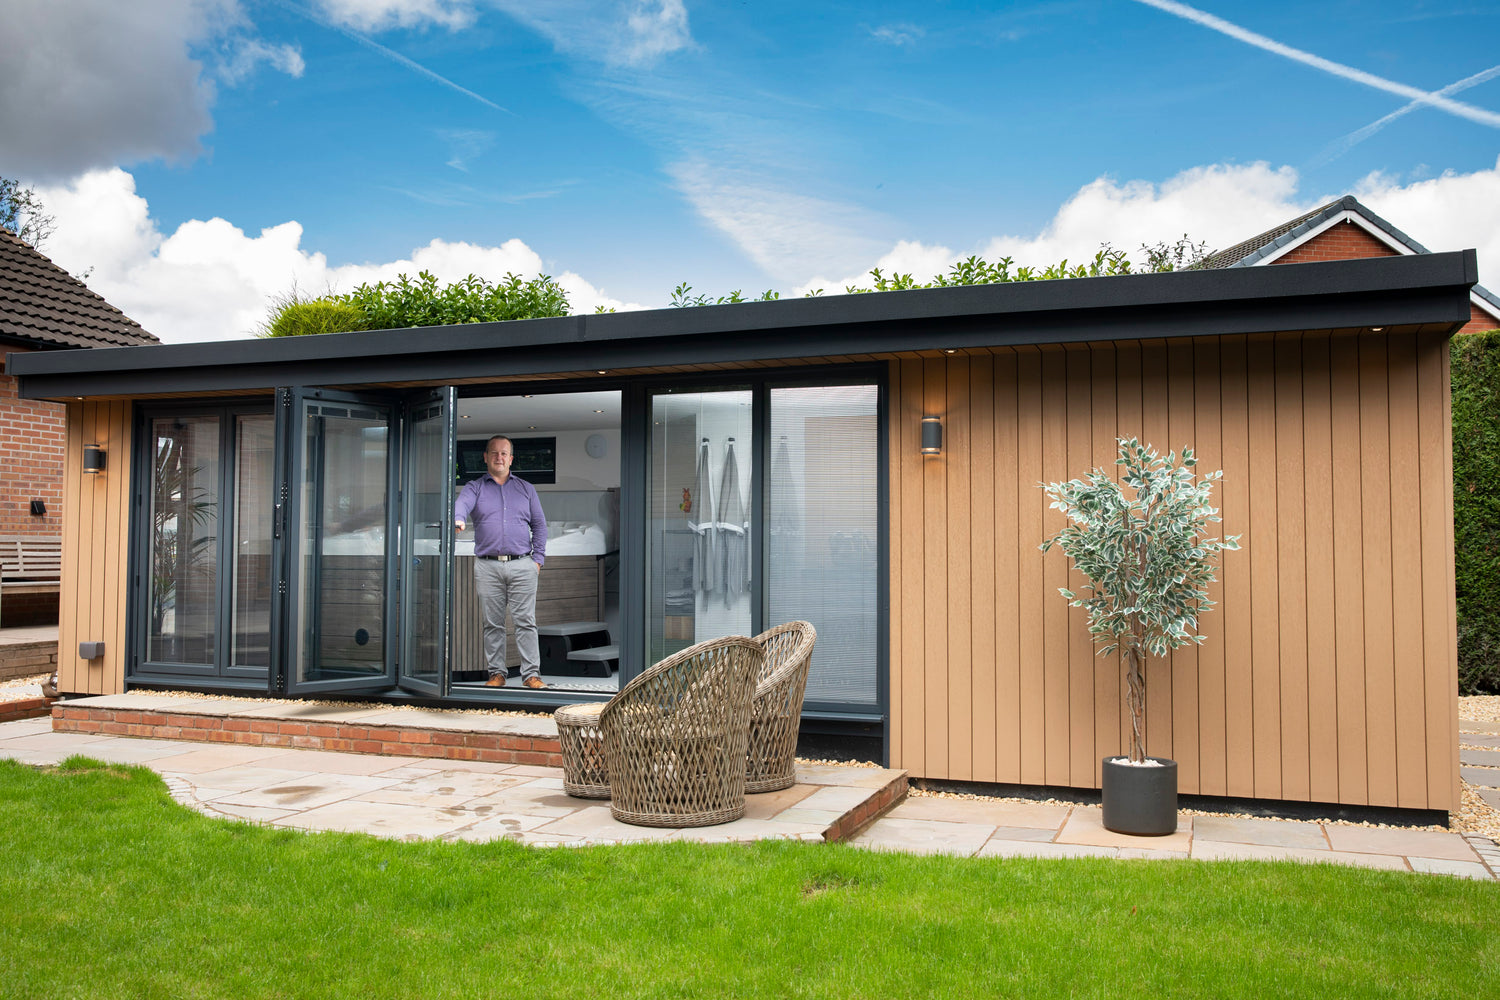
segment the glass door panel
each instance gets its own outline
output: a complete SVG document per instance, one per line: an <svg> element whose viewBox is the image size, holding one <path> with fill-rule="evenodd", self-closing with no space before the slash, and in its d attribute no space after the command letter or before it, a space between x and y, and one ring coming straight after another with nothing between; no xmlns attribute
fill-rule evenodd
<svg viewBox="0 0 1500 1000"><path fill-rule="evenodd" d="M812 622L819 633L806 690L806 702L830 709L871 709L878 704L879 465L878 386L846 385L770 389L770 462L767 498L767 624L801 619Z"/></svg>
<svg viewBox="0 0 1500 1000"><path fill-rule="evenodd" d="M242 414L235 416L234 487L234 519L232 563L231 667L250 667L262 673L270 664L270 623L273 587L272 556L273 495L275 488L275 448L274 417L270 414Z"/></svg>
<svg viewBox="0 0 1500 1000"><path fill-rule="evenodd" d="M288 687L290 693L380 687L394 683L389 652L391 606L392 502L393 457L390 439L395 407L387 401L322 390L295 390L291 392L294 426L292 435L290 537L292 544L287 628L292 641Z"/></svg>
<svg viewBox="0 0 1500 1000"><path fill-rule="evenodd" d="M701 392L664 392L653 394L648 517L648 664L697 642L726 635L752 633L752 544L751 519L753 440L752 394L749 388Z"/></svg>
<svg viewBox="0 0 1500 1000"><path fill-rule="evenodd" d="M177 664L214 665L217 639L216 610L219 565L220 419L218 415L186 415L158 418L151 422L152 446L151 467L147 660Z"/></svg>
<svg viewBox="0 0 1500 1000"><path fill-rule="evenodd" d="M440 697L446 695L451 676L445 667L449 661L449 616L454 540L455 430L454 389L449 387L408 400L405 406L404 501L401 556L403 621L399 683L403 688Z"/></svg>

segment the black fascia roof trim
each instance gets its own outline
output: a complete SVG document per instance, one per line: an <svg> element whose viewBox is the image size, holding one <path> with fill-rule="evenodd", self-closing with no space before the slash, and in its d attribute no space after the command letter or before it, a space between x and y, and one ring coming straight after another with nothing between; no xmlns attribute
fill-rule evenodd
<svg viewBox="0 0 1500 1000"><path fill-rule="evenodd" d="M10 356L7 370L21 377L21 395L28 398L265 388L277 385L362 383L533 374L593 368L616 369L689 363L746 361L920 350L1152 338L1467 321L1467 293L1477 278L1477 254L1471 251L1288 265L903 291L649 311L276 339L41 352Z"/></svg>

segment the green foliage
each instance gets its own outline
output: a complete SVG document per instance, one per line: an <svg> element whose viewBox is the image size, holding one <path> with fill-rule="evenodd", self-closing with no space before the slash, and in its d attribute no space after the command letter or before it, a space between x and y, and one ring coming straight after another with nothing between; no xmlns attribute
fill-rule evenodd
<svg viewBox="0 0 1500 1000"><path fill-rule="evenodd" d="M1120 439L1119 480L1100 467L1084 478L1042 486L1052 504L1072 522L1040 546L1044 552L1057 544L1088 579L1088 598L1059 587L1070 606L1086 608L1093 641L1104 644L1100 656L1121 649L1126 661L1132 719L1131 760L1144 758L1144 660L1147 655L1164 656L1172 649L1205 640L1198 630L1198 617L1212 606L1207 587L1214 580L1219 551L1238 549L1238 536L1207 537L1208 525L1221 521L1210 501L1212 484L1222 478L1222 470L1195 477L1196 458L1190 449L1164 456L1134 438Z"/></svg>
<svg viewBox="0 0 1500 1000"><path fill-rule="evenodd" d="M35 248L39 248L55 229L55 218L45 212L45 208L33 189L21 187L17 181L0 176L0 228L11 233Z"/></svg>
<svg viewBox="0 0 1500 1000"><path fill-rule="evenodd" d="M268 337L365 330L392 329L563 316L568 314L569 304L565 290L546 274L527 281L512 273L495 284L472 274L457 282L440 286L435 276L423 270L414 281L402 273L395 281L363 284L348 294L330 294L314 299L301 298L295 290L274 300L260 335Z"/></svg>
<svg viewBox="0 0 1500 1000"><path fill-rule="evenodd" d="M1455 337L1452 343L1451 362L1455 556L1457 609L1459 694L1500 694L1500 419L1500 330Z"/></svg>
<svg viewBox="0 0 1500 1000"><path fill-rule="evenodd" d="M294 291L274 301L268 318L259 334L263 337L272 338L355 331L367 329L364 312L338 297L302 298Z"/></svg>
<svg viewBox="0 0 1500 1000"><path fill-rule="evenodd" d="M1090 277L1118 276L1196 268L1209 253L1206 242L1194 243L1185 235L1177 241L1140 246L1145 264L1137 270L1125 252L1105 243L1090 262L1071 265L1065 260L1045 267L1015 266L1013 258L1006 256L992 263L976 255L952 264L948 271L929 282L918 282L910 272L886 274L878 267L870 271L871 285L845 285L844 292L849 294ZM679 307L717 305L747 301L738 290L727 296L692 295L691 286L684 282L674 290L671 305ZM769 290L753 301L770 301L780 298L779 293ZM819 288L806 293L805 297L819 297L825 292Z"/></svg>

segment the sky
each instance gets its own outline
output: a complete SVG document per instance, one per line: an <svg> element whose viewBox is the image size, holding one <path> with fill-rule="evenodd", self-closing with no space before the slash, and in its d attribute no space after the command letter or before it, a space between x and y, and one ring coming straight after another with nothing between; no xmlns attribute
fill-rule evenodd
<svg viewBox="0 0 1500 1000"><path fill-rule="evenodd" d="M251 337L274 299L295 291L309 296L428 269L442 279L549 274L564 284L575 312L666 306L679 283L709 294L838 292L876 266L925 279L971 253L1038 266L1185 236L1220 250L1348 193L1432 250L1478 249L1481 282L1500 290L1500 4L1464 0L1277 2L1086 0L1023 3L596 0L0 0L0 175L32 185L58 223L42 251L168 343Z"/></svg>

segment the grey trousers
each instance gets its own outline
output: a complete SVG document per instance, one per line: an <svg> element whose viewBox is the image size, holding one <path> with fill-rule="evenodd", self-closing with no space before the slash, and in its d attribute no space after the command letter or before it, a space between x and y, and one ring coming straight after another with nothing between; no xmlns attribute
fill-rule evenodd
<svg viewBox="0 0 1500 1000"><path fill-rule="evenodd" d="M514 628L523 677L540 676L540 660L535 610L539 571L534 561L527 557L505 561L477 558L474 562L475 581L483 623L483 644L488 671L491 676L508 673L506 662L506 616L509 611Z"/></svg>

